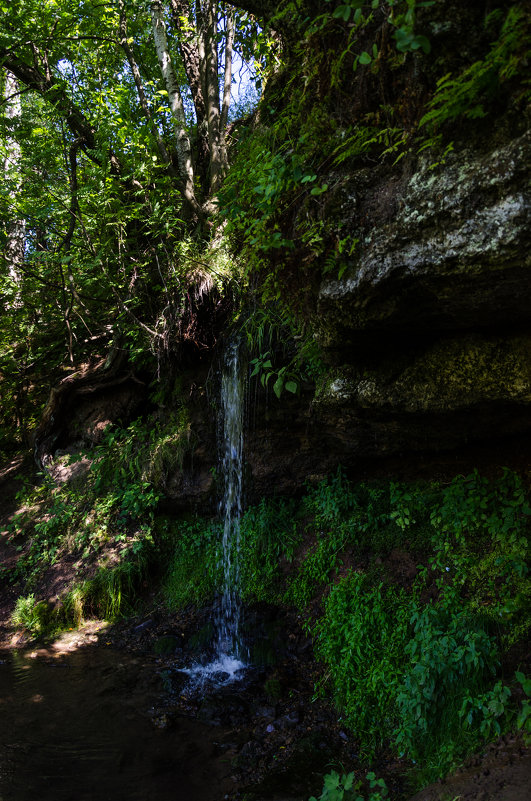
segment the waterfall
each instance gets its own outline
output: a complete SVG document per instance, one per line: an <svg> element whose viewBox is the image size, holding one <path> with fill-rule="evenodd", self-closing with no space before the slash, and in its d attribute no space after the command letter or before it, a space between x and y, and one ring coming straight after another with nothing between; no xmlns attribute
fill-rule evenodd
<svg viewBox="0 0 531 801"><path fill-rule="evenodd" d="M242 678L246 665L240 633L240 601L239 558L240 523L242 504L243 421L244 417L244 367L241 362L240 345L239 341L231 341L225 351L221 379L219 427L219 470L223 483L223 493L218 507L223 529L220 559L220 565L223 581L221 597L216 617L215 656L208 664L202 662L179 671L190 675L190 688L195 691L204 687L206 683L223 684Z"/></svg>
<svg viewBox="0 0 531 801"><path fill-rule="evenodd" d="M239 342L233 341L226 348L221 380L221 407L220 466L224 485L219 510L223 525L222 550L222 566L223 580L222 595L217 624L218 639L217 644L218 656L221 660L225 656L241 659L240 624L240 604L239 557L240 519L242 507L242 480L244 381Z"/></svg>

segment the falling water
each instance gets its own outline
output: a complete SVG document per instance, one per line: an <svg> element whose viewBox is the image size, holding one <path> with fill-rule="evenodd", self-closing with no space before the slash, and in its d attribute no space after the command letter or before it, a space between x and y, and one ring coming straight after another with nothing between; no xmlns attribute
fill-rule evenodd
<svg viewBox="0 0 531 801"><path fill-rule="evenodd" d="M220 474L223 481L223 495L218 508L223 527L221 562L220 566L223 578L222 594L216 619L215 655L212 662L196 664L189 668L180 668L180 672L190 675L190 690L201 688L207 683L223 684L241 678L246 665L240 633L240 600L239 559L240 520L242 504L242 479L244 384L239 342L233 341L226 348L221 378L220 443Z"/></svg>
<svg viewBox="0 0 531 801"><path fill-rule="evenodd" d="M221 381L221 401L222 425L220 461L224 487L223 495L220 505L220 514L223 524L222 555L223 583L221 603L217 623L218 638L217 649L219 658L232 657L237 661L241 658L239 580L239 547L242 498L243 411L244 385L239 343L232 341L226 349Z"/></svg>

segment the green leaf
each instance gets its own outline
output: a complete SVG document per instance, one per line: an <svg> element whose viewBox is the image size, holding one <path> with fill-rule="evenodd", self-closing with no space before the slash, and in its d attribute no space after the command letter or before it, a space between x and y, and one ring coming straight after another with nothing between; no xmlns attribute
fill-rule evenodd
<svg viewBox="0 0 531 801"><path fill-rule="evenodd" d="M285 383L285 389L293 394L297 394L298 386L297 382L290 380Z"/></svg>
<svg viewBox="0 0 531 801"><path fill-rule="evenodd" d="M350 772L349 774L343 777L343 786L345 791L352 789L354 780L354 772Z"/></svg>
<svg viewBox="0 0 531 801"><path fill-rule="evenodd" d="M351 5L342 5L337 7L334 11L332 17L338 19L342 19L346 22L350 17L352 9Z"/></svg>
<svg viewBox="0 0 531 801"><path fill-rule="evenodd" d="M531 679L527 678L523 672L517 671L515 675L517 679L520 683L522 685L523 689L527 696L531 696Z"/></svg>
<svg viewBox="0 0 531 801"><path fill-rule="evenodd" d="M370 54L368 52L364 51L360 54L359 59L359 63L366 65L370 64L372 62L372 58Z"/></svg>
<svg viewBox="0 0 531 801"><path fill-rule="evenodd" d="M282 377L278 377L273 386L273 390L277 398L280 399L284 386L284 380Z"/></svg>

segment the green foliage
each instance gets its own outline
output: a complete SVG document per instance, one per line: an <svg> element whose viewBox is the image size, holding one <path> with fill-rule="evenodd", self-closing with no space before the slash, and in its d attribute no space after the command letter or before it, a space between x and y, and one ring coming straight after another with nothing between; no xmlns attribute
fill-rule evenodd
<svg viewBox="0 0 531 801"><path fill-rule="evenodd" d="M131 611L141 593L141 588L154 561L154 553L151 540L147 539L140 543L133 544L122 550L118 564L99 567L92 578L73 584L54 609L44 601L36 601L34 593L18 598L10 621L14 626L27 632L33 637L50 637L62 629L81 625L87 616L96 616L112 620Z"/></svg>
<svg viewBox="0 0 531 801"><path fill-rule="evenodd" d="M242 593L246 600L278 602L282 599L285 583L280 566L284 565L287 573L301 539L301 533L297 523L297 505L294 501L274 500L267 501L263 499L258 505L248 509L242 517L240 524L240 554Z"/></svg>
<svg viewBox="0 0 531 801"><path fill-rule="evenodd" d="M521 4L515 4L508 11L500 30L499 36L484 59L476 61L457 76L453 76L449 73L438 79L436 91L428 105L428 110L419 123L420 128L425 126L428 131L437 131L444 123L461 117L469 120L486 116L486 103L494 97L502 88L503 84L523 72L529 53L530 35L528 14ZM524 85L530 86L528 79Z"/></svg>
<svg viewBox="0 0 531 801"><path fill-rule="evenodd" d="M21 596L17 599L14 610L11 617L12 624L17 628L21 629L35 637L40 636L48 630L50 625L51 613L50 608L46 602L42 601L36 601L34 593L26 596Z"/></svg>
<svg viewBox="0 0 531 801"><path fill-rule="evenodd" d="M339 166L348 160L357 160L370 155L373 159L376 155L381 161L393 156L393 166L406 154L409 137L406 131L397 127L385 127L367 126L356 124L350 131L345 131L340 144L333 149L334 163Z"/></svg>
<svg viewBox="0 0 531 801"><path fill-rule="evenodd" d="M347 723L355 730L365 752L372 756L396 725L396 695L404 660L404 648L410 637L410 619L415 602L403 592L383 585L372 586L363 574L350 572L348 576L333 586L326 601L324 614L317 624L317 655L325 661L328 667L326 679L331 681L335 698Z"/></svg>
<svg viewBox="0 0 531 801"><path fill-rule="evenodd" d="M251 314L246 316L241 329L246 341L249 354L254 357L250 361L250 378L257 378L263 387L271 386L276 397L280 399L284 391L294 394L299 393L302 382L315 380L323 369L320 350L310 330L305 329L293 316L285 306L270 302L266 305L256 308Z"/></svg>
<svg viewBox="0 0 531 801"><path fill-rule="evenodd" d="M312 796L308 801L365 801L365 797L358 793L362 785L361 781L355 782L355 776L354 772L340 775L337 771L333 771L323 777L323 790L318 800ZM376 779L375 773L371 772L367 774L366 778L370 788L370 792L366 801L381 801L389 794L384 779Z"/></svg>
<svg viewBox="0 0 531 801"><path fill-rule="evenodd" d="M304 500L305 511L312 517L311 529L314 533L315 542L308 550L297 575L286 592L286 600L304 609L312 597L336 575L342 566L344 557L349 550L361 557L369 551L373 557L387 554L395 547L401 547L406 534L409 546L424 551L430 550L433 531L429 524L430 503L433 499L433 489L427 485L408 486L391 483L373 485L361 483L353 487L340 470L333 476L329 477L308 492Z"/></svg>
<svg viewBox="0 0 531 801"><path fill-rule="evenodd" d="M436 759L444 770L450 767L462 745L459 739L464 700L478 697L498 667L498 642L481 627L481 620L471 614L453 587L451 592L436 605L415 610L410 619L413 628L412 637L404 648L405 660L402 679L396 699L399 721L396 731L396 742L399 749L415 759L428 761L431 752L437 754ZM480 727L480 734L486 734L488 730Z"/></svg>
<svg viewBox="0 0 531 801"><path fill-rule="evenodd" d="M493 624L506 624L502 639L508 645L526 634L530 627L529 613L531 609L531 581L529 575L529 525L531 510L528 495L521 479L513 472L506 470L498 481L490 481L475 472L466 477L457 477L443 490L441 504L432 510L431 521L436 533L434 537L435 554L433 565L441 574L450 573L454 581L464 586L470 597L471 608L490 618Z"/></svg>
<svg viewBox="0 0 531 801"><path fill-rule="evenodd" d="M507 714L511 698L511 690L499 680L490 691L473 696L468 691L463 701L459 716L465 722L465 726L471 727L478 723L476 719L479 715L479 730L484 739L492 739L501 734L505 723L503 719Z"/></svg>
<svg viewBox="0 0 531 801"><path fill-rule="evenodd" d="M167 608L171 611L183 608L189 604L198 604L205 603L219 589L221 581L220 565L220 545L221 539L219 525L198 519L193 521L174 521L164 520L159 523L159 535L162 527L162 544L167 557L167 566L161 583L161 596Z"/></svg>
<svg viewBox="0 0 531 801"><path fill-rule="evenodd" d="M250 377L260 376L260 380L263 387L267 387L271 378L275 379L272 385L274 393L279 400L284 390L294 394L298 393L299 385L297 374L289 370L289 364L275 370L271 360L271 355L268 350L266 353L256 358L251 361L252 371Z"/></svg>
<svg viewBox="0 0 531 801"><path fill-rule="evenodd" d="M315 626L317 636L316 651L328 667L320 689L325 691L328 684L345 720L361 740L362 749L373 755L392 732L396 749L419 763L423 782L444 774L462 755L515 724L528 727L529 704L525 700L518 714L510 689L496 678L503 650L526 637L529 626L529 500L521 479L507 469L499 479L490 481L475 472L443 487L391 483L383 487L351 486L340 473L312 490L306 500L321 540L307 553L298 577L301 609L320 587L329 587L324 603L324 613ZM417 536L427 556L426 567L419 566L417 578L409 592L382 580L382 571L337 571L349 548L359 548L372 529L386 532L388 553L397 531L410 540ZM430 585L436 588L435 599L426 603L421 600Z"/></svg>
<svg viewBox="0 0 531 801"><path fill-rule="evenodd" d="M369 25L373 20L375 11L382 7L390 12L388 20L395 29L394 33L396 49L402 53L421 50L427 55L431 49L429 41L424 35L415 32L416 10L433 6L435 0L385 0L373 0L370 4L364 0L348 0L337 5L333 11L320 15L312 21L308 29L308 36L320 31L332 21L338 21L350 24L357 33L360 29ZM375 44L372 54L364 51L357 55L354 61L354 70L359 65L368 66L379 55Z"/></svg>
<svg viewBox="0 0 531 801"><path fill-rule="evenodd" d="M307 195L316 196L326 191L328 187L318 185L316 173L302 152L293 151L290 141L278 142L274 131L263 129L242 135L236 162L228 177L220 194L220 208L223 216L228 220L227 235L236 237L246 245L265 254L272 251L293 250L295 243L281 234L279 217L284 205L295 200L299 202ZM302 145L307 140L303 132L297 142Z"/></svg>
<svg viewBox="0 0 531 801"><path fill-rule="evenodd" d="M26 487L17 495L23 510L13 518L9 529L21 555L10 579L22 578L28 586L35 585L46 568L69 553L83 563L87 572L94 572L95 576L82 586L77 595L65 600L65 608L70 606L74 619L80 619L87 604L113 617L131 604L135 589L140 588L140 577L151 557L155 515L159 492L155 482L163 483L166 472L179 458L179 443L188 436L186 415L182 412L171 418L167 424L136 421L126 429L109 428L92 452L81 454L77 458L92 458L90 470L82 482L76 481L57 486L45 478L37 488ZM107 564L110 552L114 565Z"/></svg>
<svg viewBox="0 0 531 801"><path fill-rule="evenodd" d="M522 702L522 706L518 713L517 720L517 725L518 729L523 730L526 743L528 745L531 741L531 700L527 700L531 698L531 679L526 677L521 671L517 671L515 675L517 680L521 685L526 697Z"/></svg>
<svg viewBox="0 0 531 801"><path fill-rule="evenodd" d="M67 599L66 612L70 614L75 622L76 618L82 617L83 610L88 610L92 614L109 620L113 620L132 611L141 594L141 588L149 572L150 565L156 560L152 541L149 537L142 541L135 543L122 551L119 563L115 566L108 565L100 567L93 578L89 579L79 587L74 587Z"/></svg>

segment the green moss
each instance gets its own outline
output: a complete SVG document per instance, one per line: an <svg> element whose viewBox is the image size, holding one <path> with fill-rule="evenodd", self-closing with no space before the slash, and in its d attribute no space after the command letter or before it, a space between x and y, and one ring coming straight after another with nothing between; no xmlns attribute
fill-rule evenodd
<svg viewBox="0 0 531 801"><path fill-rule="evenodd" d="M315 402L323 406L348 404L354 408L388 408L405 412L446 411L483 403L513 401L527 402L531 396L531 363L529 359L531 340L525 337L505 338L493 338L470 336L456 340L441 341L428 349L409 356L403 354L401 359L392 363L384 360L378 368L357 370L349 366L335 368L324 377L317 389Z"/></svg>

